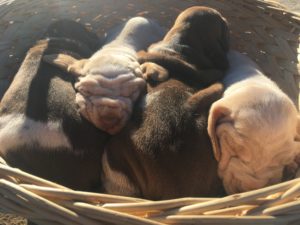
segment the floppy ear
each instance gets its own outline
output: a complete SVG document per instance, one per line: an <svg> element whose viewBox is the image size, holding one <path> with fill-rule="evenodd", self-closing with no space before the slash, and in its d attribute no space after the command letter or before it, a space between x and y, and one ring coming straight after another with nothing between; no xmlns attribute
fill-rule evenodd
<svg viewBox="0 0 300 225"><path fill-rule="evenodd" d="M296 142L300 142L300 117L298 114L297 118L297 122L296 131L295 140Z"/></svg>
<svg viewBox="0 0 300 225"><path fill-rule="evenodd" d="M223 91L223 85L220 83L215 83L206 88L199 91L192 95L187 101L185 105L185 107L187 107L194 112L206 110L208 110L212 104L213 103L222 97Z"/></svg>
<svg viewBox="0 0 300 225"><path fill-rule="evenodd" d="M46 55L43 57L43 61L50 64L55 66L63 70L64 71L69 72L74 75L77 76L84 76L83 72L83 68L85 64L87 61L87 59L83 59L79 60L69 55L63 54L49 54L51 55Z"/></svg>
<svg viewBox="0 0 300 225"><path fill-rule="evenodd" d="M227 54L229 50L230 44L230 35L229 30L226 19L222 17L220 27L221 25L221 32L217 39L216 38L216 42L209 46L209 49L206 50L208 55L210 59L213 63L214 67L221 70L227 70L229 67L229 62L227 58Z"/></svg>
<svg viewBox="0 0 300 225"><path fill-rule="evenodd" d="M230 47L230 33L228 24L227 20L223 17L222 18L222 23L221 21L222 30L221 37L219 41L220 41L220 44L223 50L223 51L228 52Z"/></svg>
<svg viewBox="0 0 300 225"><path fill-rule="evenodd" d="M164 81L168 79L169 75L168 71L163 67L155 63L150 62L146 62L141 65L142 77L146 80L150 80L150 79L154 81L158 81L160 82Z"/></svg>
<svg viewBox="0 0 300 225"><path fill-rule="evenodd" d="M284 168L282 178L283 176L282 181L284 181L300 177L300 117L298 114L297 119L296 130L296 134L294 138L294 143L293 147L295 152L295 156L294 161L290 164L286 165Z"/></svg>
<svg viewBox="0 0 300 225"><path fill-rule="evenodd" d="M222 152L221 151L220 141L216 133L217 127L219 125L220 121L226 118L230 115L231 111L229 109L218 102L215 104L213 104L210 110L208 118L208 133L210 137L212 143L214 154L215 157L217 161L220 161Z"/></svg>

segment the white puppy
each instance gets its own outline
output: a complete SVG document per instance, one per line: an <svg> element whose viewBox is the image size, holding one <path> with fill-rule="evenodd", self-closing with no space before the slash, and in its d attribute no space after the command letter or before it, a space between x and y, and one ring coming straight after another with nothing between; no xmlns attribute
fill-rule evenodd
<svg viewBox="0 0 300 225"><path fill-rule="evenodd" d="M44 57L45 61L58 66L78 76L80 80L75 84L75 88L79 91L76 97L76 103L78 104L80 113L97 127L111 134L115 134L121 130L131 115L133 104L141 92L145 87L145 81L141 78L142 74L137 58L136 52L140 50L145 50L149 45L162 39L165 32L158 24L148 19L140 17L136 17L129 20L124 25L113 30L107 35L105 45L98 51L88 59L78 60L70 56L62 54L58 55L49 55Z"/></svg>
<svg viewBox="0 0 300 225"><path fill-rule="evenodd" d="M219 161L218 170L219 175L223 180L224 186L228 194L246 191L261 188L265 186L280 182L285 165L292 163L295 157L299 152L299 138L297 134L297 127L298 121L296 108L286 94L282 92L275 83L262 74L258 66L248 57L237 52L232 51L227 55L230 63L230 68L224 80L225 90L223 98L217 101L212 105L209 116L208 125L208 130L213 146L215 157Z"/></svg>

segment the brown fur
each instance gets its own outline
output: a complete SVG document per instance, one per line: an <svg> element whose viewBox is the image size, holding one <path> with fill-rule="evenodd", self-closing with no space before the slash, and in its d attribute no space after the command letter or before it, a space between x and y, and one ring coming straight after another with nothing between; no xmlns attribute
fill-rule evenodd
<svg viewBox="0 0 300 225"><path fill-rule="evenodd" d="M178 16L175 23L166 35L163 40L150 46L147 53L143 52L139 52L139 59L140 63L151 62L155 63L163 67L178 79L182 79L185 81L193 79L195 81L207 86L223 78L224 72L228 67L228 62L226 55L229 49L229 32L226 21L219 12L213 9L205 7L196 6L187 9ZM188 68L189 73L182 72ZM188 74L192 74L193 78Z"/></svg>
<svg viewBox="0 0 300 225"><path fill-rule="evenodd" d="M106 193L143 197L149 199L165 199L190 196L214 196L222 194L222 186L217 174L217 163L214 158L211 143L206 130L208 111L212 103L222 96L222 85L216 84L199 91L178 80L170 79L154 87L148 86L148 93L145 98L140 99L135 109L132 119L122 132L111 139L106 147L103 159L103 183Z"/></svg>
<svg viewBox="0 0 300 225"><path fill-rule="evenodd" d="M148 52L139 52L139 60L144 78L148 80L148 90L145 98L141 98L129 123L122 132L111 139L106 147L102 161L103 169L103 183L105 191L112 194L117 194L142 197L150 199L164 199L191 196L215 196L223 193L222 185L217 174L217 163L213 155L213 149L207 131L207 122L208 112L211 104L222 96L222 85L218 84L210 85L223 78L224 71L228 66L226 55L228 48L228 29L225 21L217 11L204 7L191 7L180 14L176 20L174 25L166 35L163 40L149 47ZM155 82L167 80L161 83Z"/></svg>

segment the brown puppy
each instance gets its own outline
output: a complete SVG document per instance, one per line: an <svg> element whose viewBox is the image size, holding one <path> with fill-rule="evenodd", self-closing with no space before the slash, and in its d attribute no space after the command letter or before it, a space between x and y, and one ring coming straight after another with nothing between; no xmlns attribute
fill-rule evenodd
<svg viewBox="0 0 300 225"><path fill-rule="evenodd" d="M80 24L70 21L60 21L50 26L47 33L53 37L39 42L29 50L23 62L10 87L2 99L0 109L0 156L4 158L9 165L75 189L84 190L94 190L100 187L100 170L99 159L109 135L99 130L79 115L75 101L75 91L73 87L75 79L71 76L55 67L41 61L45 54L69 53L75 57L88 57L97 50L98 42L97 36L89 32Z"/></svg>
<svg viewBox="0 0 300 225"><path fill-rule="evenodd" d="M140 63L144 63L141 67L144 74L144 78L162 81L168 79L169 73L181 71L181 73L176 73L179 79L189 80L192 82L200 82L205 85L209 85L223 78L224 72L228 67L228 61L226 55L229 49L229 32L226 21L219 12L211 8L195 6L187 9L178 16L173 26L165 36L163 40L150 46L147 53L143 52L139 52L139 59ZM194 70L191 76L188 76L182 72Z"/></svg>
<svg viewBox="0 0 300 225"><path fill-rule="evenodd" d="M103 180L104 189L107 193L142 197L150 199L164 199L188 196L211 196L223 194L222 185L217 175L217 163L213 156L212 146L206 129L208 113L211 104L222 96L222 85L218 84L210 85L223 77L224 71L228 66L226 55L229 40L228 29L225 21L217 11L204 7L191 7L180 14L174 25L162 41L150 46L147 53L140 51L139 56L144 78L149 79L146 96L140 98L131 119L123 131L111 139L106 147L102 162L103 170ZM151 83L154 81L167 81L160 83Z"/></svg>
<svg viewBox="0 0 300 225"><path fill-rule="evenodd" d="M206 129L208 113L211 104L222 96L222 84L215 84L197 92L200 87L192 88L178 80L170 79L154 87L148 86L148 92L145 96L140 98L134 110L132 118L124 129L117 135L112 137L106 147L102 162L103 168L103 182L105 193L141 197L149 199L165 199L189 196L213 196L222 194L222 185L217 175L217 163L214 158L211 143Z"/></svg>

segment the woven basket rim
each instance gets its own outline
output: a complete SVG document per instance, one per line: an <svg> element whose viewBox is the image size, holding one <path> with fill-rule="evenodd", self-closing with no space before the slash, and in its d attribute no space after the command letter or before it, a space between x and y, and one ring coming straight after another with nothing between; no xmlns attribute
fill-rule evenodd
<svg viewBox="0 0 300 225"><path fill-rule="evenodd" d="M293 11L289 10L286 6L279 2L275 0L257 0L263 2L270 4L271 7L277 7L282 10L282 12L295 16L295 19L299 20L300 18L300 12Z"/></svg>
<svg viewBox="0 0 300 225"><path fill-rule="evenodd" d="M143 199L88 192L76 191L43 179L7 165L4 159L0 157L0 209L8 213L14 213L29 218L34 222L44 224L53 224L53 220L60 224L91 225L111 223L118 224L204 224L222 224L226 222L226 224L298 224L300 220L300 203L298 199L300 195L300 178L295 179L261 189L228 196L221 198L192 198L188 197L184 198L159 201L152 201ZM300 13L289 11L284 5L272 0L255 0L255 2L267 4L270 9L278 11L287 16L300 27ZM254 0L243 0L247 3ZM30 207L27 203L31 203Z"/></svg>

